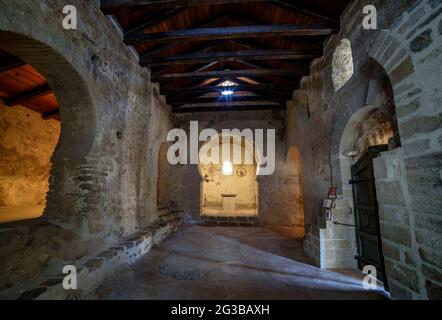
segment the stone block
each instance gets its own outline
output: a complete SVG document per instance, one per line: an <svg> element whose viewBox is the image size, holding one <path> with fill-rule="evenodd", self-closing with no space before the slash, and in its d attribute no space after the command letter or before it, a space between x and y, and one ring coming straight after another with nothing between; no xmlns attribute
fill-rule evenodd
<svg viewBox="0 0 442 320"><path fill-rule="evenodd" d="M387 178L388 176L387 166L386 161L384 157L378 157L380 158L375 158L373 161L373 166L375 178L378 180Z"/></svg>
<svg viewBox="0 0 442 320"><path fill-rule="evenodd" d="M425 282L425 286L427 291L427 295L429 299L436 300L442 300L442 285L436 284L436 283L429 280L426 280Z"/></svg>
<svg viewBox="0 0 442 320"><path fill-rule="evenodd" d="M430 233L426 231L420 230L416 230L416 241L420 244L426 247L432 248L434 250L438 251L442 251L442 234L432 233Z"/></svg>
<svg viewBox="0 0 442 320"><path fill-rule="evenodd" d="M389 279L389 283L390 291L392 295L395 299L409 300L413 299L413 295L412 292L407 289L405 289L399 284L396 281Z"/></svg>
<svg viewBox="0 0 442 320"><path fill-rule="evenodd" d="M405 122L399 122L400 134L402 139L407 140L405 139L411 138L418 134L430 133L442 127L442 113L437 115L431 116L419 115Z"/></svg>
<svg viewBox="0 0 442 320"><path fill-rule="evenodd" d="M392 85L396 85L414 72L414 68L413 63L410 57L407 57L404 61L397 66L397 67L390 71L390 78Z"/></svg>
<svg viewBox="0 0 442 320"><path fill-rule="evenodd" d="M424 263L423 265L422 263L422 271L425 277L431 280L436 281L442 283L442 272L428 266Z"/></svg>
<svg viewBox="0 0 442 320"><path fill-rule="evenodd" d="M91 259L85 263L85 267L87 267L90 272L93 271L97 270L101 268L104 262L104 259L102 258L93 258Z"/></svg>
<svg viewBox="0 0 442 320"><path fill-rule="evenodd" d="M415 217L415 225L419 228L429 230L435 232L440 232L442 229L442 215L440 216L432 216L421 214Z"/></svg>
<svg viewBox="0 0 442 320"><path fill-rule="evenodd" d="M413 291L418 292L420 291L418 283L418 280L416 271L402 265L398 263L394 263L391 261L386 259L385 264L387 272L387 277L393 279Z"/></svg>
<svg viewBox="0 0 442 320"><path fill-rule="evenodd" d="M376 190L377 198L379 205L387 205L400 206L404 207L405 203L401 184L397 181L392 181L390 182L376 182Z"/></svg>
<svg viewBox="0 0 442 320"><path fill-rule="evenodd" d="M417 24L418 21L423 17L425 13L425 9L424 8L420 8L420 9L416 11L408 17L398 30L399 31L397 32L402 34L407 32L408 31Z"/></svg>
<svg viewBox="0 0 442 320"><path fill-rule="evenodd" d="M399 225L408 226L409 224L409 213L407 209L403 207L389 206L385 206L381 205L380 207L379 205L379 217L380 221L385 222L391 223Z"/></svg>
<svg viewBox="0 0 442 320"><path fill-rule="evenodd" d="M426 249L421 247L420 249L419 247L419 253L422 260L423 261L440 269L442 269L442 256L438 254L431 252L430 251Z"/></svg>
<svg viewBox="0 0 442 320"><path fill-rule="evenodd" d="M402 147L406 156L413 155L411 154L421 153L430 149L430 140L428 139L424 139L416 141L415 141L411 143L404 144Z"/></svg>
<svg viewBox="0 0 442 320"><path fill-rule="evenodd" d="M403 245L409 247L411 247L411 232L409 228L408 228L397 226L392 225L384 223L381 223L381 234L382 238L385 238L395 243Z"/></svg>
<svg viewBox="0 0 442 320"><path fill-rule="evenodd" d="M417 98L413 100L412 101L402 105L397 105L396 112L398 118L402 118L407 116L421 108L421 99L419 98Z"/></svg>
<svg viewBox="0 0 442 320"><path fill-rule="evenodd" d="M427 29L413 39L410 43L410 50L413 52L419 52L430 46L433 41L432 35L432 31L431 29Z"/></svg>
<svg viewBox="0 0 442 320"><path fill-rule="evenodd" d="M400 261L400 250L395 246L391 244L386 241L383 241L382 244L383 252L384 256L392 260L399 261Z"/></svg>
<svg viewBox="0 0 442 320"><path fill-rule="evenodd" d="M416 262L415 258L411 252L409 251L405 251L404 254L404 262L408 265L413 267L416 268Z"/></svg>

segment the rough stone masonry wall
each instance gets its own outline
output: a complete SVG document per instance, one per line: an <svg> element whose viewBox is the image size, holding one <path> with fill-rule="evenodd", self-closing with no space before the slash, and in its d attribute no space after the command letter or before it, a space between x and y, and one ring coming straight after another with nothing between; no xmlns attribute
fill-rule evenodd
<svg viewBox="0 0 442 320"><path fill-rule="evenodd" d="M13 108L4 105L0 103L0 206L44 205L46 201L46 194L49 187L48 183L51 167L51 157L59 138L60 128L60 123L56 120L43 120L40 114L21 106L17 106Z"/></svg>
<svg viewBox="0 0 442 320"><path fill-rule="evenodd" d="M381 160L375 162L375 167L384 164L388 174L382 173L378 186L383 194L378 198L381 210L388 208L387 212L381 211L382 235L385 239L384 250L390 287L393 297L402 298L442 298L442 196L441 168L442 164L442 147L441 110L442 98L440 64L442 57L442 3L436 0L414 1L360 1L351 2L341 18L342 31L327 40L322 58L314 61L311 66L311 76L303 79L300 91L295 91L293 100L288 104L287 145L295 144L300 150L303 160L302 170L306 219L311 224L320 213L321 199L326 197L328 188L333 185L338 186L338 193L351 198L342 187L340 143L344 130L352 115L367 105L365 100L370 76L366 66L371 57L384 68L392 84L402 148L381 156ZM348 83L335 93L332 83L332 58L334 50L343 38L348 38L353 49L354 74ZM377 7L379 30L363 30L362 25L362 7L371 3Z"/></svg>
<svg viewBox="0 0 442 320"><path fill-rule="evenodd" d="M190 121L199 121L199 130L206 128L215 129L219 134L224 129L237 129L242 130L246 128L254 129L276 129L276 157L275 172L271 175L258 177L259 202L258 206L259 218L262 223L272 225L285 225L289 226L302 225L304 212L296 210L296 196L287 190L291 186L295 187L287 174L293 170L286 165L287 151L283 143L284 125L284 112L258 111L251 112L243 111L231 112L203 113L195 115L184 114L175 116L175 127L184 129L188 134ZM177 180L182 189L176 194L179 207L184 210L186 220L200 219L200 188L201 178L196 165L178 165L172 169Z"/></svg>
<svg viewBox="0 0 442 320"><path fill-rule="evenodd" d="M159 147L171 126L171 117L169 109L158 92L158 86L151 84L149 71L139 66L137 57L132 50L123 44L121 30L101 13L97 1L64 0L42 1L14 0L0 0L0 47L28 62L45 76L59 103L62 121L60 139L52 159L53 164L46 209L42 219L31 223L26 222L0 229L0 267L2 271L0 278L0 289L22 283L35 275L53 270L59 272L62 265L84 256L99 252L147 226L157 218L156 197L156 180ZM76 6L78 14L78 30L66 30L62 28L63 7L68 4Z"/></svg>

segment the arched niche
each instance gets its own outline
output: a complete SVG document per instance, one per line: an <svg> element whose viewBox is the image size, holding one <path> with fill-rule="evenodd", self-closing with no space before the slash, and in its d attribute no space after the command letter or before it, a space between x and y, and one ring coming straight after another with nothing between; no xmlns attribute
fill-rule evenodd
<svg viewBox="0 0 442 320"><path fill-rule="evenodd" d="M259 155L253 143L245 137L233 134L223 134L214 136L201 147L200 152L198 169L201 177L200 198L200 214L210 216L257 216L259 211L259 194L257 176L259 169ZM230 150L230 155L222 151L224 150ZM208 159L212 156L212 160ZM216 153L218 157L214 156Z"/></svg>

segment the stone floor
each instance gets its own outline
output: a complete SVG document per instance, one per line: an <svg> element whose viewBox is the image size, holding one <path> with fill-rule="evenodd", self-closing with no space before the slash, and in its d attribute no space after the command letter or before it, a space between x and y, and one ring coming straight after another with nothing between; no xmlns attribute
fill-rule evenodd
<svg viewBox="0 0 442 320"><path fill-rule="evenodd" d="M302 250L302 240L293 233L254 227L212 227L192 225L184 225L173 235L131 266L122 267L113 276L106 279L96 292L97 298L104 299L175 299L179 300L194 299L384 299L388 297L384 291L367 291L362 288L361 276L357 271L347 270L334 271L322 270L311 265Z"/></svg>
<svg viewBox="0 0 442 320"><path fill-rule="evenodd" d="M44 210L45 206L31 205L26 206L0 206L0 223L4 223L17 221L30 219L37 218L41 216Z"/></svg>

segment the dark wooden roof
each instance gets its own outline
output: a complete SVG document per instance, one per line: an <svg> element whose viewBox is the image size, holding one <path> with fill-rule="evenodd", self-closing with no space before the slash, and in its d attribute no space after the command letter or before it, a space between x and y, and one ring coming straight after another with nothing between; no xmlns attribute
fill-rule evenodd
<svg viewBox="0 0 442 320"><path fill-rule="evenodd" d="M18 58L0 49L0 97L7 106L13 107L17 105L21 105L42 114L42 117L46 119L53 118L60 120L57 100L48 85L46 79L31 66Z"/></svg>
<svg viewBox="0 0 442 320"><path fill-rule="evenodd" d="M115 16L125 32L125 44L134 46L140 56L140 64L150 68L152 72L152 80L160 83L160 89L175 112L190 112L218 110L285 109L285 101L290 99L293 90L297 88L301 77L309 74L309 65L312 60L321 56L325 37L339 30L339 17L349 1L329 0L268 1L227 0L101 0L103 13ZM235 93L231 96L222 96L220 85L227 80L237 84L232 88Z"/></svg>

